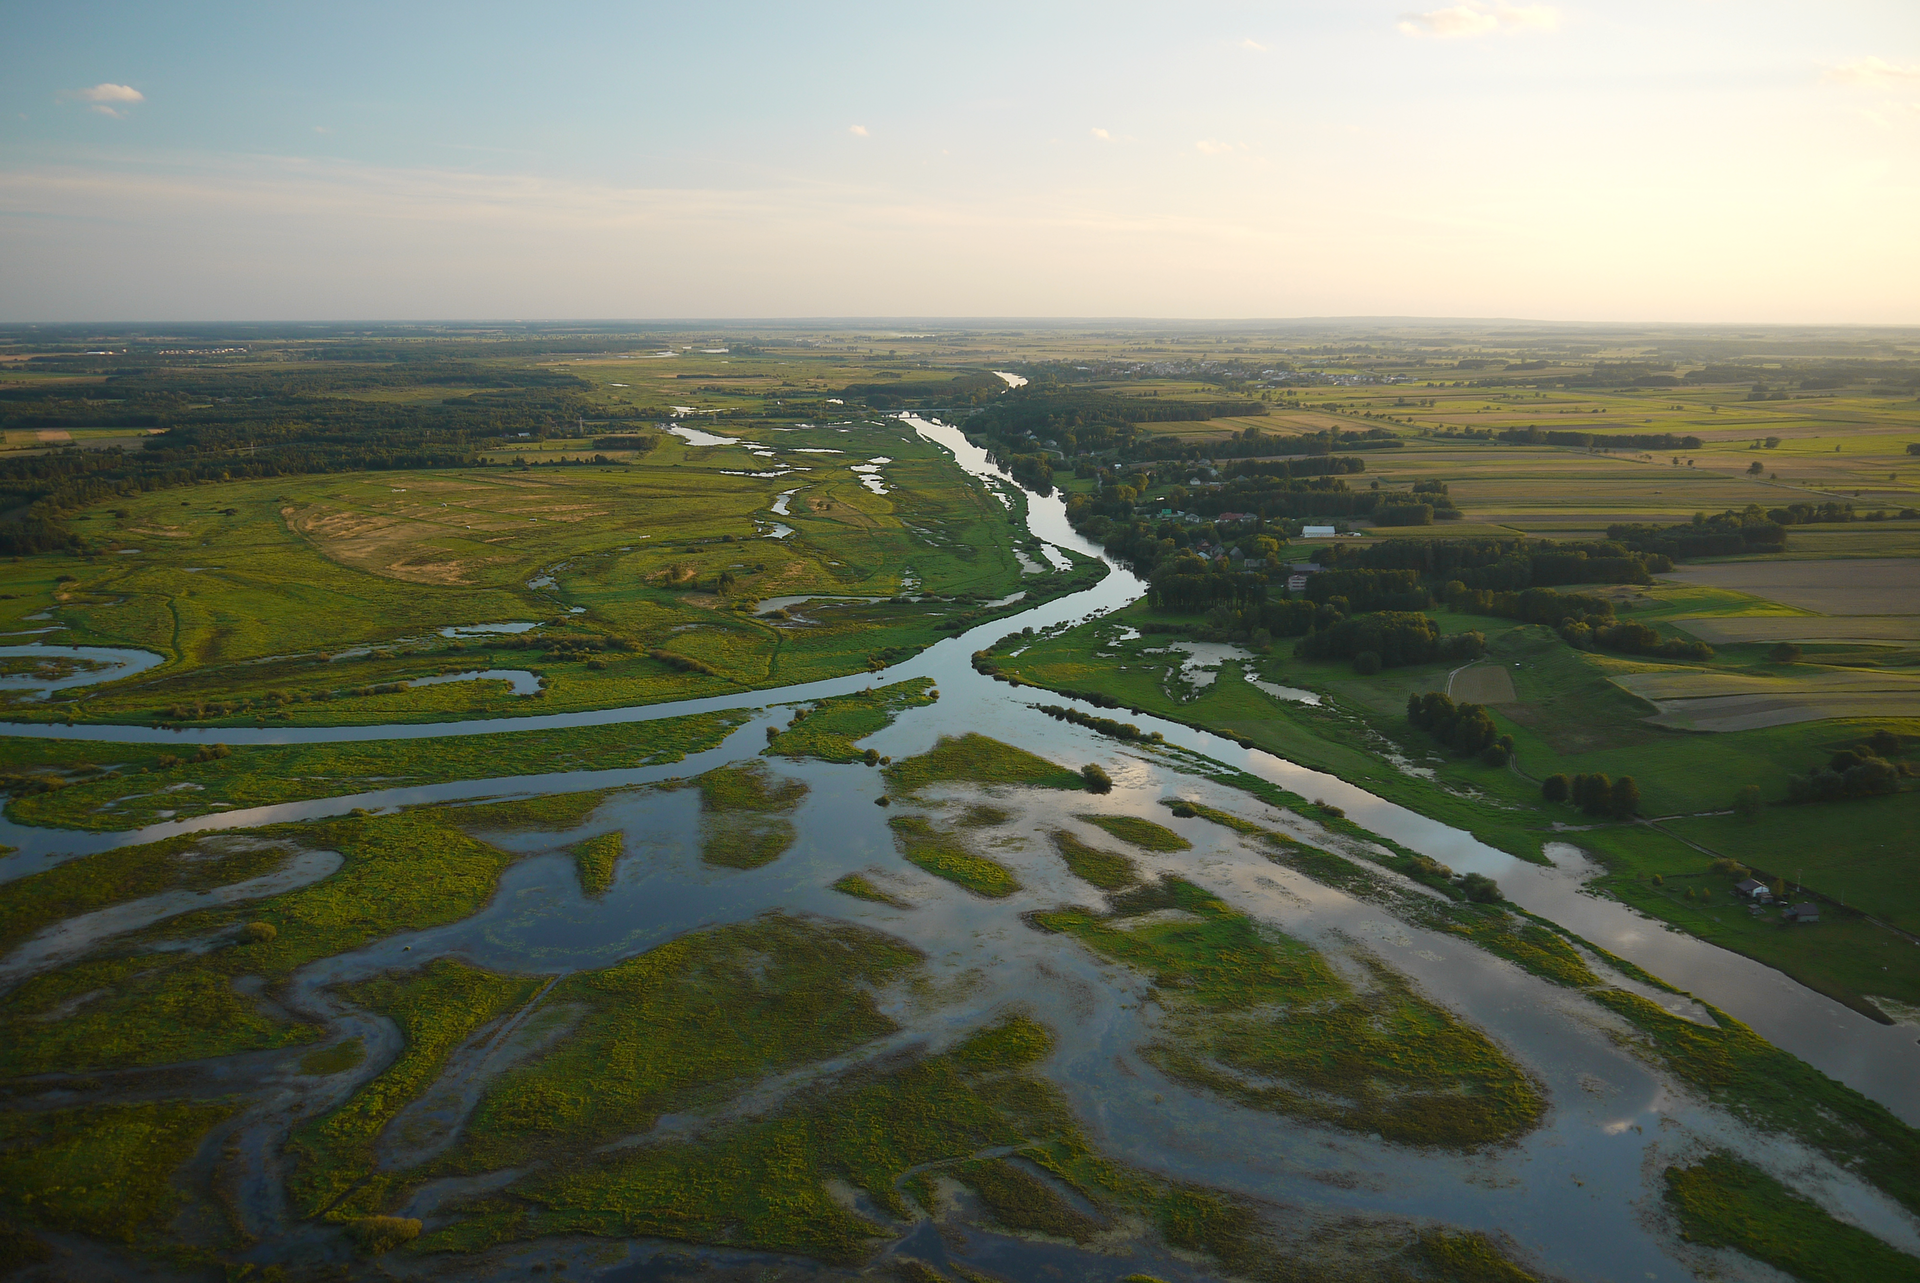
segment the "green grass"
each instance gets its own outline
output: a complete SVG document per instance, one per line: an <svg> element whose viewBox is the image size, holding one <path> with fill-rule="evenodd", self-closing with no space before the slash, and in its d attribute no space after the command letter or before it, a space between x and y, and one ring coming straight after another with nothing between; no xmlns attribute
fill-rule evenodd
<svg viewBox="0 0 1920 1283"><path fill-rule="evenodd" d="M1732 889L1739 878L1712 870L1714 857L1679 839L1684 838L1751 860L1754 866L1793 885L1802 868L1807 886L1831 895L1847 894L1848 904L1913 930L1911 910L1901 916L1902 891L1895 890L1891 907L1873 893L1901 880L1876 842L1912 830L1873 823L1913 813L1913 795L1768 810L1751 822L1733 816L1649 826L1612 826L1566 837L1598 858L1605 870L1593 885L1637 909L1700 938L1779 969L1801 983L1880 1020L1873 998L1920 1005L1920 953L1905 937L1831 904L1823 905L1820 923L1788 926L1775 908L1754 915ZM1687 899L1688 890L1712 892L1709 900ZM1844 826L1847 842L1834 842L1835 825ZM1856 814L1864 821L1857 830L1849 823Z"/></svg>
<svg viewBox="0 0 1920 1283"><path fill-rule="evenodd" d="M751 714L740 709L639 723L425 739L281 746L238 746L226 757L196 763L191 748L0 738L0 771L26 774L110 768L107 773L55 791L11 797L6 814L20 823L91 830L124 830L167 818L189 818L229 808L250 808L323 797L449 781L666 764L717 746ZM162 758L186 759L167 766Z"/></svg>
<svg viewBox="0 0 1920 1283"><path fill-rule="evenodd" d="M1164 1072L1247 1105L1409 1144L1468 1149L1510 1141L1534 1127L1546 1105L1527 1075L1481 1033L1413 992L1393 972L1369 962L1373 985L1366 992L1354 989L1315 951L1235 912L1209 893L1186 882L1167 881L1162 888L1180 918L1140 925L1072 909L1036 914L1033 920L1045 929L1071 934L1094 951L1149 975L1169 1021L1146 1053Z"/></svg>
<svg viewBox="0 0 1920 1283"><path fill-rule="evenodd" d="M1137 816L1077 813L1074 818L1096 826L1116 838L1149 851L1164 853L1183 851L1191 848L1191 843L1173 831L1152 821Z"/></svg>
<svg viewBox="0 0 1920 1283"><path fill-rule="evenodd" d="M863 875L854 872L843 876L831 884L831 889L852 897L904 909L912 908L911 903L884 891Z"/></svg>
<svg viewBox="0 0 1920 1283"><path fill-rule="evenodd" d="M1847 1283L1869 1279L1894 1283L1920 1279L1920 1259L1900 1252L1863 1230L1838 1220L1814 1202L1793 1192L1763 1171L1730 1155L1715 1153L1690 1166L1665 1168L1665 1201L1690 1241L1709 1247L1730 1247L1806 1283Z"/></svg>
<svg viewBox="0 0 1920 1283"><path fill-rule="evenodd" d="M1113 624L1098 621L1037 640L1018 659L995 659L1003 671L1043 685L1101 691L1143 710L1238 737L1298 763L1329 772L1524 859L1544 863L1543 844L1563 840L1588 849L1610 867L1606 888L1674 925L1746 954L1866 1012L1872 995L1920 1002L1920 952L1858 920L1822 924L1818 942L1746 920L1736 912L1699 913L1642 885L1650 873L1697 872L1714 858L1637 827L1595 822L1569 807L1544 803L1536 780L1555 772L1632 774L1641 787L1645 815L1727 808L1739 786L1758 782L1768 798L1783 796L1788 772L1805 771L1884 723L1820 722L1713 735L1665 730L1644 724L1651 708L1606 681L1610 673L1635 666L1620 658L1576 652L1544 629L1443 611L1435 617L1445 629L1487 628L1491 658L1507 667L1523 704L1497 707L1496 722L1516 739L1517 759L1511 769L1446 756L1403 715L1407 694L1445 686L1446 667L1392 669L1364 678L1342 664L1275 658L1258 662L1267 680L1323 691L1333 697L1320 709L1276 700L1239 679L1242 666L1231 663L1193 700L1175 698L1163 689L1172 660L1142 653L1164 643L1152 636L1116 642ZM1802 868L1807 886L1913 931L1920 905L1898 859L1919 793L1808 806L1771 806L1757 824L1726 817L1680 818L1665 827L1690 840L1787 876ZM1653 589L1656 605L1631 616L1658 621L1668 614L1741 609L1752 600L1714 589ZM1432 863L1402 850L1384 864L1438 888L1449 885ZM1435 774L1433 781L1408 776L1383 758L1381 747L1392 746ZM1230 782L1307 815L1296 800L1244 777ZM1121 613L1120 624L1156 618L1137 605ZM1351 830L1342 820L1318 817L1335 832ZM1899 734L1920 731L1907 722L1889 722ZM1846 826L1848 841L1831 841L1836 824ZM1555 822L1589 830L1555 833ZM1118 652L1120 660L1101 660L1094 651Z"/></svg>
<svg viewBox="0 0 1920 1283"><path fill-rule="evenodd" d="M886 1231L840 1207L822 1185L822 1174L838 1173L898 1217L909 1213L897 1186L911 1168L962 1162L984 1147L1027 1144L1031 1137L1074 1136L1071 1116L1055 1091L1023 1072L1032 1061L1008 1058L1009 1047L1043 1053L1051 1042L1046 1032L1017 1017L939 1056L923 1057L903 1067L859 1071L826 1090L809 1093L768 1118L725 1126L689 1143L662 1143L593 1156L521 1180L502 1197L469 1204L464 1219L422 1241L429 1248L470 1250L495 1242L568 1232L623 1237L646 1235L691 1242L793 1252L840 1264L857 1263Z"/></svg>
<svg viewBox="0 0 1920 1283"><path fill-rule="evenodd" d="M176 1173L198 1149L207 1132L234 1112L235 1104L157 1101L133 1104L109 1104L57 1110L12 1110L0 1114L0 1205L9 1216L39 1227L132 1245L151 1246L186 1199L175 1184Z"/></svg>
<svg viewBox="0 0 1920 1283"><path fill-rule="evenodd" d="M287 1191L303 1215L346 1219L376 1211L395 1178L374 1170L373 1144L399 1111L433 1082L455 1049L483 1026L524 1004L542 985L537 978L503 976L446 959L436 959L417 972L390 974L347 987L347 998L396 1022L406 1043L398 1059L337 1109L296 1129L286 1146L294 1161Z"/></svg>
<svg viewBox="0 0 1920 1283"><path fill-rule="evenodd" d="M1063 829L1050 833L1051 840L1070 870L1082 880L1103 891L1119 890L1139 882L1138 867L1131 858L1123 854L1090 846Z"/></svg>
<svg viewBox="0 0 1920 1283"><path fill-rule="evenodd" d="M285 865L291 855L290 845L264 844L254 847L218 844L203 847L201 836L189 835L114 850L59 865L0 886L0 951L8 951L51 924L114 904L173 891L204 891L267 874Z"/></svg>
<svg viewBox="0 0 1920 1283"><path fill-rule="evenodd" d="M0 1076L163 1064L309 1041L315 1030L286 1020L233 987L241 977L256 976L269 986L298 967L404 930L465 919L486 904L511 856L453 826L505 821L532 808L524 803L450 811L435 809L344 819L299 828L296 840L340 851L346 861L338 872L315 884L265 900L206 909L179 916L117 941L115 949L29 979L0 1000ZM139 865L138 855L166 865L174 858L163 846L94 857L7 885L7 900L101 884L84 867L96 860ZM229 944L241 923L264 920L276 928L276 939L268 943ZM138 952L141 946L194 939L220 942L209 951ZM57 1011L69 1013L59 1020L39 1019Z"/></svg>
<svg viewBox="0 0 1920 1283"><path fill-rule="evenodd" d="M299 1069L302 1074L321 1076L336 1074L355 1067L365 1059L364 1040L358 1036L309 1053L300 1060Z"/></svg>
<svg viewBox="0 0 1920 1283"><path fill-rule="evenodd" d="M1084 783L1080 775L1029 752L973 732L957 737L942 737L930 752L896 762L885 770L890 792L906 795L932 784L959 782L1020 785L1064 789L1081 789Z"/></svg>
<svg viewBox="0 0 1920 1283"><path fill-rule="evenodd" d="M797 839L797 831L788 817L809 792L803 781L775 778L763 762L753 761L716 768L691 781L702 793L702 860L711 865L740 869L756 868L780 857Z"/></svg>
<svg viewBox="0 0 1920 1283"><path fill-rule="evenodd" d="M897 842L908 860L926 871L987 898L1003 898L1022 888L1012 871L995 861L968 850L953 834L939 832L924 816L902 815L888 821Z"/></svg>
<svg viewBox="0 0 1920 1283"><path fill-rule="evenodd" d="M613 884L617 863L624 851L624 839L621 833L613 832L586 839L569 849L575 862L583 894L593 898L603 895Z"/></svg>
<svg viewBox="0 0 1920 1283"><path fill-rule="evenodd" d="M936 702L931 679L920 678L857 694L828 698L806 709L797 709L790 725L767 745L767 754L798 757L811 757L831 762L850 763L863 757L855 742L887 727L902 711Z"/></svg>
<svg viewBox="0 0 1920 1283"><path fill-rule="evenodd" d="M74 526L108 557L52 555L6 569L0 627L51 608L76 642L139 646L164 654L166 663L139 678L16 710L37 718L330 724L516 715L648 702L802 682L866 669L876 657L909 653L941 638L946 619L1021 588L1033 599L1064 591L1084 573L1023 576L1012 552L1026 540L998 502L941 450L889 420L841 434L825 427L770 435L748 424L725 428L783 451L815 444L888 454L889 495L872 495L845 469L807 455L816 471L801 477L733 476L756 465L741 447L693 448L671 440L626 467L512 471L496 468L350 473L235 482L121 497L78 515ZM436 635L441 626L544 620L542 636L614 637L627 645L592 662ZM457 683L354 698L353 689L458 669L531 667L550 679L540 698L512 697L503 683ZM817 628L787 628L738 608L764 597L810 593L886 597L882 603L818 611ZM776 493L800 484L784 540L757 537ZM646 657L660 646L709 664L720 677L682 672ZM892 601L910 568L930 602ZM374 656L328 664L327 654L371 644ZM551 566L555 582L546 595L525 585ZM738 581L725 597L713 591L723 571ZM182 716L166 710L216 705Z"/></svg>
<svg viewBox="0 0 1920 1283"><path fill-rule="evenodd" d="M977 1194L994 1221L1008 1230L1041 1234L1086 1245L1109 1223L1080 1212L1044 1182L1015 1165L998 1158L960 1164L952 1173Z"/></svg>

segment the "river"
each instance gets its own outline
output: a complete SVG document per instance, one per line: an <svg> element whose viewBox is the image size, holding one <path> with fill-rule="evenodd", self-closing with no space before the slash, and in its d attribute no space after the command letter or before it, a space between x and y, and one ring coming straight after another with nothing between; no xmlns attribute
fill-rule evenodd
<svg viewBox="0 0 1920 1283"><path fill-rule="evenodd" d="M1323 842L1316 825L1179 770L1167 754L1124 745L1033 711L1034 695L974 673L969 657L1004 634L1100 617L1138 598L1145 586L1122 565L1095 587L975 629L884 671L771 690L642 707L425 725L203 730L9 724L0 733L117 742L268 744L418 738L637 722L725 708L761 709L716 748L670 765L407 786L97 834L0 824L0 839L21 849L0 861L0 878L19 877L64 859L156 838L415 804L647 784L755 755L784 705L929 676L943 696L865 741L893 757L926 751L941 736L975 729L1070 765L1099 761L1117 782L1102 811L1129 811L1177 828L1195 848L1151 863L1209 886L1240 908L1330 951L1378 955L1510 1049L1547 1088L1555 1107L1542 1127L1502 1155L1431 1155L1234 1108L1168 1080L1136 1055L1154 1029L1128 982L1068 941L1021 927L1017 914L1086 896L1031 835L1036 828L1071 827L1078 800L1043 793L995 802L1018 810L995 846L1026 888L1010 900L986 902L901 864L870 772L814 762L777 764L812 789L796 819L801 842L774 864L742 873L699 864L694 795L646 790L617 794L576 834L499 835L498 842L527 856L507 869L494 903L470 920L383 940L300 972L296 1007L328 1010L327 986L440 955L548 975L607 965L681 933L780 908L860 920L911 939L964 998L932 1011L903 998L893 1011L906 1039L937 1044L1016 1001L1073 1035L1045 1069L1107 1153L1173 1175L1338 1213L1412 1215L1509 1233L1557 1272L1580 1278L1680 1277L1670 1246L1637 1210L1649 1162L1681 1160L1687 1150L1661 1129L1678 1122L1688 1140L1725 1144L1796 1179L1796 1187L1910 1252L1920 1245L1914 1219L1834 1165L1787 1140L1759 1135L1680 1093L1624 1049L1587 1002L1473 948L1394 921L1380 910L1276 867L1232 835L1200 820L1173 820L1160 800L1181 793ZM1676 932L1582 886L1591 870L1575 849L1555 845L1552 868L1528 863L1333 777L1185 725L1132 715L1168 743L1340 806L1359 824L1460 870L1490 874L1512 900L1717 1006L1827 1074L1920 1124L1920 1051L1911 1028L1882 1026L1747 959ZM627 835L619 879L604 898L583 898L563 848L581 834L616 830ZM1026 524L1041 541L1091 557L1105 552L1070 529L1061 498L1026 495ZM865 870L910 888L915 911L849 900L824 889L838 874ZM982 480L1004 476L953 426L906 415L905 421ZM427 1186L415 1211L430 1214L439 1193Z"/></svg>

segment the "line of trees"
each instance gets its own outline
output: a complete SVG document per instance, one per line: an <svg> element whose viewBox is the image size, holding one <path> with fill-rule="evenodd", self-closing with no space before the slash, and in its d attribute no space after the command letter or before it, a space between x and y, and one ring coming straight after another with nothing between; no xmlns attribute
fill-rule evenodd
<svg viewBox="0 0 1920 1283"><path fill-rule="evenodd" d="M1547 777L1542 784L1542 795L1549 803L1566 803L1577 807L1590 816L1623 819L1636 815L1640 801L1638 784L1631 775L1612 779L1604 773L1583 773L1574 775L1558 774Z"/></svg>
<svg viewBox="0 0 1920 1283"><path fill-rule="evenodd" d="M1312 659L1343 658L1354 661L1357 672L1440 661L1467 662L1485 655L1485 635L1471 632L1442 636L1436 623L1422 612L1381 612L1337 620L1329 627L1311 629L1295 646L1295 656Z"/></svg>

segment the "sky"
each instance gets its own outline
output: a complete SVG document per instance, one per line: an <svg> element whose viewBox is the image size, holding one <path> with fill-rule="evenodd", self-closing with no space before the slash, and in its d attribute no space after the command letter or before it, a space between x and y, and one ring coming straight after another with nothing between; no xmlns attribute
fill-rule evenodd
<svg viewBox="0 0 1920 1283"><path fill-rule="evenodd" d="M65 3L9 6L0 54L0 321L854 317L1168 317L1418 316L1743 323L1920 323L1920 5L1911 0L1620 0L1225 3L549 3Z"/></svg>

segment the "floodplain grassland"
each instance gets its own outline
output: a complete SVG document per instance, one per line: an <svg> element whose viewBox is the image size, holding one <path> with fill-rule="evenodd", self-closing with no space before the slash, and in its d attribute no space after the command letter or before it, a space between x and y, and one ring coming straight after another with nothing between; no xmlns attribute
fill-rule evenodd
<svg viewBox="0 0 1920 1283"><path fill-rule="evenodd" d="M847 696L831 697L795 710L788 726L768 742L767 755L817 758L824 761L844 763L860 760L863 755L854 742L887 727L902 711L935 703L939 696L931 679L918 678Z"/></svg>
<svg viewBox="0 0 1920 1283"><path fill-rule="evenodd" d="M1531 1079L1494 1044L1444 1009L1418 996L1386 967L1365 962L1372 984L1356 990L1315 951L1230 909L1212 894L1183 881L1170 880L1117 899L1112 920L1077 909L1038 913L1033 920L1045 929L1071 934L1096 952L1137 969L1153 979L1155 999L1169 1014L1161 1037L1144 1051L1149 1060L1174 1077L1246 1104L1402 1143L1468 1149L1508 1142L1531 1129L1546 1107ZM1125 918L1164 909L1179 910L1176 918L1129 925Z"/></svg>
<svg viewBox="0 0 1920 1283"><path fill-rule="evenodd" d="M166 1236L170 1216L188 1200L175 1185L176 1174L199 1147L208 1132L234 1112L236 1103L161 1100L138 1103L93 1105L71 1108L10 1108L0 1115L0 1215L33 1227L130 1245L150 1244Z"/></svg>
<svg viewBox="0 0 1920 1283"><path fill-rule="evenodd" d="M1664 1173L1666 1207L1677 1219L1687 1240L1709 1248L1732 1247L1805 1283L1844 1283L1867 1279L1898 1283L1920 1280L1920 1261L1892 1248L1865 1231L1838 1220L1814 1202L1795 1193L1754 1165L1724 1153L1710 1153L1691 1165L1668 1167Z"/></svg>
<svg viewBox="0 0 1920 1283"><path fill-rule="evenodd" d="M1018 657L993 656L1002 673L1048 689L1095 692L1129 708L1214 730L1331 774L1462 829L1512 854L1539 862L1548 841L1580 845L1606 866L1595 886L1680 928L1779 968L1805 984L1883 1020L1873 996L1920 1006L1920 954L1904 938L1833 906L1818 927L1800 930L1746 911L1730 893L1739 877L1713 872L1713 860L1724 855L1920 935L1920 909L1900 868L1905 834L1920 822L1920 792L1828 803L1785 804L1788 782L1880 729L1920 744L1920 722L1901 718L1807 721L1721 734L1679 732L1649 723L1655 708L1614 684L1613 676L1671 666L1571 648L1545 628L1441 610L1434 617L1445 631L1484 630L1490 662L1505 666L1518 699L1489 707L1498 727L1515 738L1515 760L1505 767L1451 755L1405 719L1408 695L1447 688L1450 665L1395 667L1364 676L1342 662L1295 659L1285 638L1267 655L1225 661L1210 684L1194 686L1179 675L1186 656L1157 635L1123 638L1129 626L1205 621L1136 607L1032 641ZM1661 817L1659 825L1594 817L1543 800L1540 781L1552 773L1633 775L1642 790L1641 815ZM1629 618L1673 628L1670 617L1738 604L1703 588L1642 588ZM1712 667L1780 681L1762 646L1717 655ZM1728 814L1738 791L1756 785L1770 804L1757 820ZM1321 693L1318 707L1270 695L1249 679ZM1687 899L1685 891L1709 886L1718 900ZM1834 825L1846 824L1847 841L1833 841Z"/></svg>
<svg viewBox="0 0 1920 1283"><path fill-rule="evenodd" d="M89 830L123 830L159 821L317 798L460 780L663 765L717 746L751 715L747 710L727 710L644 722L466 736L278 746L240 745L221 756L198 757L194 748L0 737L0 772L22 779L7 802L7 815L19 823Z"/></svg>
<svg viewBox="0 0 1920 1283"><path fill-rule="evenodd" d="M933 784L961 782L985 784L1002 784L1078 790L1085 784L1081 776L1034 754L972 731L959 737L942 737L932 750L884 768L889 790L897 794L910 794Z"/></svg>
<svg viewBox="0 0 1920 1283"><path fill-rule="evenodd" d="M394 1020L405 1043L399 1057L337 1109L298 1128L288 1140L287 1151L293 1162L287 1189L302 1215L343 1219L376 1212L394 1177L375 1171L374 1143L402 1108L433 1084L453 1051L484 1026L524 1004L542 985L537 978L500 976L449 959L437 959L415 972L390 974L347 987L343 997Z"/></svg>
<svg viewBox="0 0 1920 1283"><path fill-rule="evenodd" d="M790 817L809 791L801 780L776 779L762 761L718 767L690 781L701 793L701 859L711 865L741 869L755 868L771 862L787 851L799 835Z"/></svg>
<svg viewBox="0 0 1920 1283"><path fill-rule="evenodd" d="M569 795L536 803L501 803L449 811L433 808L257 831L262 836L338 851L346 861L336 873L311 885L270 898L191 911L111 941L68 966L29 978L0 998L0 1077L157 1065L310 1042L318 1031L270 1009L234 985L245 976L270 990L299 967L393 934L460 920L484 906L513 856L467 832L508 828L529 818L564 827L600 799L595 795ZM176 840L84 858L8 884L0 899L10 906L8 929L23 933L75 911L120 901L129 882L158 888L190 884L191 843ZM257 920L275 928L272 940L249 941L240 928Z"/></svg>
<svg viewBox="0 0 1920 1283"><path fill-rule="evenodd" d="M977 1198L988 1224L1006 1232L1089 1242L1096 1235L1140 1236L1149 1227L1176 1247L1205 1254L1250 1278L1287 1278L1285 1232L1233 1199L1116 1164L1090 1147L1060 1092L1033 1071L1055 1047L1052 1032L1016 1010L937 1053L888 1054L810 1079L770 1105L737 1117L723 1113L693 1135L631 1146L618 1141L647 1131L658 1116L713 1110L745 1086L870 1047L895 1028L873 1005L873 987L912 980L921 963L914 951L869 931L776 915L691 934L609 968L567 977L539 999L544 1009L569 1015L547 1055L494 1079L451 1149L410 1168L364 1176L365 1150L343 1142L307 1169L348 1192L329 1215L354 1219L403 1206L409 1189L436 1177L502 1172L504 1188L446 1207L419 1248L450 1253L563 1233L634 1236L802 1254L833 1265L862 1262L889 1231L847 1207L830 1182L851 1184L893 1219L949 1214L937 1183L957 1183ZM411 1043L395 1068L427 1058L440 1020L415 1032L429 996L422 979L400 977L364 983L354 993L395 1017ZM1404 1226L1347 1243L1328 1227L1316 1227L1316 1248L1355 1253L1355 1260L1425 1260L1424 1239ZM376 1081L308 1132L354 1134L366 1109L396 1107Z"/></svg>
<svg viewBox="0 0 1920 1283"><path fill-rule="evenodd" d="M923 815L894 816L889 822L897 843L908 860L924 870L986 898L1003 898L1021 889L1018 879L1006 866L969 848L959 834L939 831Z"/></svg>
<svg viewBox="0 0 1920 1283"><path fill-rule="evenodd" d="M1017 591L1034 599L1087 582L1101 567L1082 557L1075 572L1025 573L1014 553L1032 544L1002 504L935 447L895 422L860 422L849 427L757 432L781 467L737 446L691 447L675 439L620 465L350 473L231 482L121 497L71 519L96 551L85 556L54 553L0 569L0 628L30 629L51 611L55 642L131 646L163 654L165 663L130 680L61 692L51 701L14 700L13 717L207 724L330 724L501 716L673 699L808 681L903 657L947 634L942 624ZM545 679L539 696L514 695L504 681L460 681L413 688L411 680L491 669L531 669ZM823 595L857 599L809 606L791 617L755 614L760 599ZM442 635L442 629L518 622L543 625L528 636ZM872 493L846 464L883 455L887 494Z"/></svg>
<svg viewBox="0 0 1920 1283"><path fill-rule="evenodd" d="M1125 854L1092 846L1066 830L1055 830L1049 837L1069 869L1082 880L1103 891L1116 891L1139 882L1139 870L1134 860Z"/></svg>

